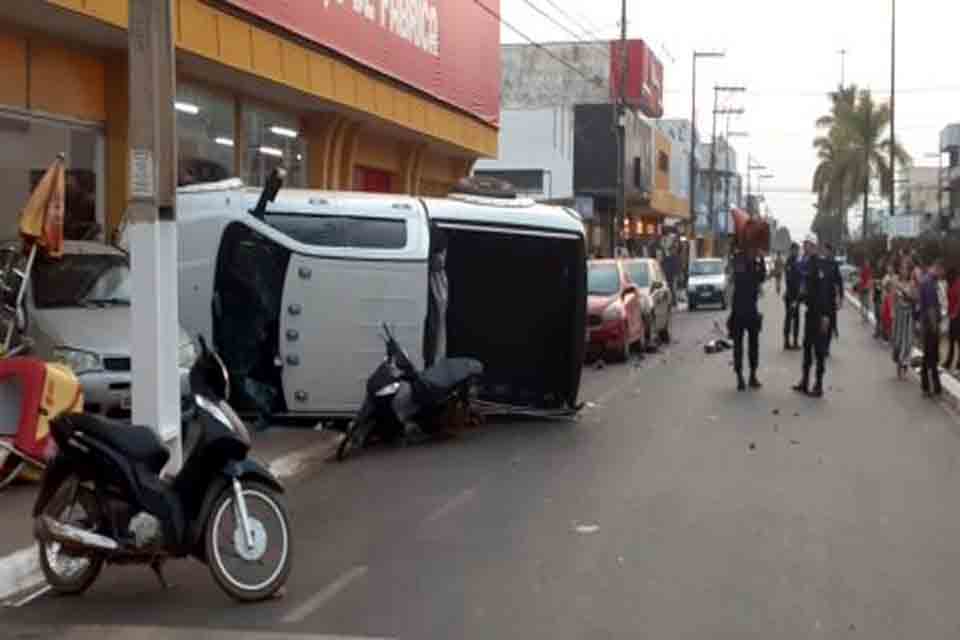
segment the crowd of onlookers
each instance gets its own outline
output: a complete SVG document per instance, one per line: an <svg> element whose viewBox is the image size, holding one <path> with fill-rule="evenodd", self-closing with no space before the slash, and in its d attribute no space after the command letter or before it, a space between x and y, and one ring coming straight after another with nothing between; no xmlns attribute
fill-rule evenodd
<svg viewBox="0 0 960 640"><path fill-rule="evenodd" d="M855 288L860 297L864 322L869 310L873 310L876 320L875 338L889 341L898 376L903 377L910 366L914 346L918 346L923 350L922 377L924 393L937 396L940 392L939 367L950 373L960 370L960 275L954 267L944 274L942 259L935 257L923 257L915 251L901 250L887 253L872 261L867 260L861 265L860 276Z"/></svg>

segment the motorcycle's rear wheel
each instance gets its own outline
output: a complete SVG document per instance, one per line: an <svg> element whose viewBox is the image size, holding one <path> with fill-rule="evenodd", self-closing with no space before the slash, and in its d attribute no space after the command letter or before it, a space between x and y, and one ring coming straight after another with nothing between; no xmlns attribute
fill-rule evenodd
<svg viewBox="0 0 960 640"><path fill-rule="evenodd" d="M232 485L228 486L217 499L206 527L205 537L206 557L213 578L228 595L241 602L258 602L272 597L286 582L292 567L292 549L289 519L285 505L272 490L258 483L245 483L241 489L253 534L252 546L247 547Z"/></svg>
<svg viewBox="0 0 960 640"><path fill-rule="evenodd" d="M58 542L46 542L38 541L38 549L41 568L48 583L54 592L60 595L79 595L91 587L98 577L105 563L104 557L99 554L77 555L67 554ZM80 486L73 501L69 503L69 495L60 500L54 500L45 513L62 522L90 531L95 531L103 518L102 511L94 493L86 487ZM71 487L73 483L69 481L64 484L64 488Z"/></svg>

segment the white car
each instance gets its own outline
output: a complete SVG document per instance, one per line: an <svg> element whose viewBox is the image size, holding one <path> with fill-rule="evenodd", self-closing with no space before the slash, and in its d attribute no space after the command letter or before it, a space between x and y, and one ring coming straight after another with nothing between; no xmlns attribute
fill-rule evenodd
<svg viewBox="0 0 960 640"><path fill-rule="evenodd" d="M622 264L629 278L637 288L640 295L640 304L646 332L646 344L651 346L654 335L664 344L669 343L673 301L672 294L664 273L658 261L651 258L622 259Z"/></svg>
<svg viewBox="0 0 960 640"><path fill-rule="evenodd" d="M723 309L727 309L727 280L725 260L717 258L706 258L693 260L690 265L687 287L688 308L691 312L706 304L717 304Z"/></svg>
<svg viewBox="0 0 960 640"><path fill-rule="evenodd" d="M127 254L115 248L98 242L66 241L62 258L48 259L38 256L33 266L24 303L27 335L33 342L33 355L68 365L78 377L84 394L84 411L116 419L129 419L131 409L130 292L130 269ZM181 393L186 393L188 372L196 357L192 340L181 327L178 353Z"/></svg>

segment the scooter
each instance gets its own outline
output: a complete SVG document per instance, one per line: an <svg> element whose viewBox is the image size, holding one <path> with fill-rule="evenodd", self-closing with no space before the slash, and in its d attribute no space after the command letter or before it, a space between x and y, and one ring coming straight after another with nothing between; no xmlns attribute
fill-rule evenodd
<svg viewBox="0 0 960 640"><path fill-rule="evenodd" d="M355 449L363 448L375 438L387 443L404 443L408 440L433 435L446 426L438 423L453 409L460 408L469 415L471 394L476 382L483 374L484 368L481 362L468 358L446 358L423 371L418 370L402 347L396 340L388 326L383 325L386 357L367 380L365 400L358 414L351 422L337 450L337 459L343 461Z"/></svg>
<svg viewBox="0 0 960 640"><path fill-rule="evenodd" d="M168 587L161 568L168 559L191 556L207 564L214 579L225 592L238 601L249 602L270 598L285 584L292 567L291 529L286 509L278 496L284 489L269 471L247 456L251 446L249 431L228 404L230 382L225 365L200 337L201 353L190 372L193 418L185 422L186 440L194 442L181 471L174 478L160 477L170 454L153 430L138 426L119 425L90 414L63 414L51 422L51 431L59 451L46 469L33 512L41 568L52 589L59 594L81 594L93 584L106 563L150 565L164 588Z"/></svg>

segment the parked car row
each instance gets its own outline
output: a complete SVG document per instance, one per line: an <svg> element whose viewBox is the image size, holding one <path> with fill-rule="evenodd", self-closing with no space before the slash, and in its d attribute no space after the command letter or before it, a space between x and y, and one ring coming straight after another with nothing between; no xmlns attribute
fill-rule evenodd
<svg viewBox="0 0 960 640"><path fill-rule="evenodd" d="M673 303L672 295L659 261L649 258L596 259L589 262L588 272L588 310L587 357L602 357L619 361L627 361L633 348L645 349L656 342L669 343Z"/></svg>

